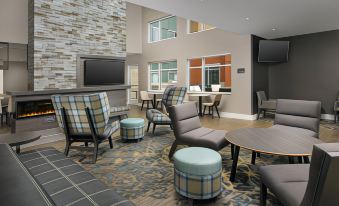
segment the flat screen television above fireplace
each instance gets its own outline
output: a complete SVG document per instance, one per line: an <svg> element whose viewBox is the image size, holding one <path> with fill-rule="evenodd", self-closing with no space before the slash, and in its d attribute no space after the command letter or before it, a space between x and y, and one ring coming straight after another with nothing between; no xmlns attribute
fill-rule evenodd
<svg viewBox="0 0 339 206"><path fill-rule="evenodd" d="M125 62L126 61L117 59L118 60L107 60L102 59L98 60L94 60L85 60L84 63L84 85L86 86L105 85L109 85L124 84L124 79L125 79L124 75L125 67Z"/></svg>

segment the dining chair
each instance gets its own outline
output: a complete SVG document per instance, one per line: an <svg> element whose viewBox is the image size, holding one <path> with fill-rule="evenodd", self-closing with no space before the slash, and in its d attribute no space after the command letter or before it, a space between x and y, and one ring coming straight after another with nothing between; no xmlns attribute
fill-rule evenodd
<svg viewBox="0 0 339 206"><path fill-rule="evenodd" d="M218 116L220 119L220 113L219 115L218 107L220 104L222 96L222 94L217 94L212 100L212 102L203 103L204 108L203 115L205 115L205 111L208 106L208 115L211 115L213 119L214 117L214 109L215 107Z"/></svg>
<svg viewBox="0 0 339 206"><path fill-rule="evenodd" d="M151 102L152 106L154 106L153 103L153 99L150 97L149 96L148 92L144 91L140 91L140 97L142 101L141 111L142 110L143 110L144 103L146 100L147 104L147 109L149 109L149 102Z"/></svg>
<svg viewBox="0 0 339 206"><path fill-rule="evenodd" d="M257 112L257 120L259 119L262 112L263 112L263 117L265 117L267 111L275 111L276 109L276 100L270 99L267 98L265 92L263 91L258 91L256 92L257 96L258 105Z"/></svg>

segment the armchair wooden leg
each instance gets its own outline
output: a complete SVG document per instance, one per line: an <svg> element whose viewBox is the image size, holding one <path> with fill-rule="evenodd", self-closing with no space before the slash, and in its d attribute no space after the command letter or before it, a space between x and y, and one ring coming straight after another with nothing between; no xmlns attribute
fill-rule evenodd
<svg viewBox="0 0 339 206"><path fill-rule="evenodd" d="M203 115L204 116L205 115L206 107L207 106L204 106Z"/></svg>
<svg viewBox="0 0 339 206"><path fill-rule="evenodd" d="M149 131L149 127L150 129L151 122L148 122L147 131L148 133Z"/></svg>
<svg viewBox="0 0 339 206"><path fill-rule="evenodd" d="M113 143L111 135L110 137L109 135L108 139L110 147L110 149L113 149Z"/></svg>
<svg viewBox="0 0 339 206"><path fill-rule="evenodd" d="M142 102L141 110L143 110L144 103L144 99Z"/></svg>
<svg viewBox="0 0 339 206"><path fill-rule="evenodd" d="M266 206L267 194L267 188L265 184L263 183L261 183L260 198L260 206Z"/></svg>
<svg viewBox="0 0 339 206"><path fill-rule="evenodd" d="M153 123L153 130L152 132L154 135L155 131L156 125L157 124Z"/></svg>
<svg viewBox="0 0 339 206"><path fill-rule="evenodd" d="M94 151L93 158L93 164L95 164L97 159L98 151L98 143L93 143L96 145L94 145L94 149L93 153Z"/></svg>
<svg viewBox="0 0 339 206"><path fill-rule="evenodd" d="M220 115L217 107L215 104L215 108L218 116L220 119Z"/></svg>
<svg viewBox="0 0 339 206"><path fill-rule="evenodd" d="M66 144L64 152L64 153L67 158L68 155L71 143L68 141L66 141Z"/></svg>
<svg viewBox="0 0 339 206"><path fill-rule="evenodd" d="M258 109L257 116L257 120L259 120L262 110L259 108Z"/></svg>
<svg viewBox="0 0 339 206"><path fill-rule="evenodd" d="M172 145L168 156L170 160L171 160L173 156L175 151L178 144L177 145L177 141L174 141Z"/></svg>

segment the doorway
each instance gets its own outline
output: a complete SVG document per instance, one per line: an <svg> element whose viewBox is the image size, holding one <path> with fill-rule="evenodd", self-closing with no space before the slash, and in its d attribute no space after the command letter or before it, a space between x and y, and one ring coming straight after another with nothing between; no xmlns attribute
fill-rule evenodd
<svg viewBox="0 0 339 206"><path fill-rule="evenodd" d="M138 73L139 68L138 65L128 65L128 82L131 87L128 92L128 104L136 105L138 104L139 90Z"/></svg>

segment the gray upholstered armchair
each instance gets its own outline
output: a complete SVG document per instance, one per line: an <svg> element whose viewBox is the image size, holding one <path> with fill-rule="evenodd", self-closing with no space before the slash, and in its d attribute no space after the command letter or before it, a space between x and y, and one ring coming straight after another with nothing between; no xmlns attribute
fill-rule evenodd
<svg viewBox="0 0 339 206"><path fill-rule="evenodd" d="M321 102L317 101L292 100L285 99L277 99L277 106L274 124L270 129L277 129L282 130L286 132L291 132L295 134L301 135L305 135L314 137L318 137L319 133L319 127L321 112Z"/></svg>
<svg viewBox="0 0 339 206"><path fill-rule="evenodd" d="M267 188L286 206L332 206L339 205L339 198L338 191L339 179L337 178L339 169L339 143L327 143L325 144L319 144L314 146L312 156L312 160L311 164L301 164L275 165L263 166L259 168L260 176L261 174L261 206L266 206Z"/></svg>
<svg viewBox="0 0 339 206"><path fill-rule="evenodd" d="M276 100L271 99L267 99L266 95L264 91L257 91L258 108L257 115L257 120L259 119L262 112L264 112L263 116L265 117L266 111L275 111L276 109Z"/></svg>
<svg viewBox="0 0 339 206"><path fill-rule="evenodd" d="M209 148L218 151L224 148L228 143L225 138L227 131L221 130L215 130L207 128L202 127L196 107L196 104L193 102L177 105L168 108L169 110L170 119L171 119L176 139L173 143L169 155L169 159L171 159L176 149L177 145L184 145Z"/></svg>
<svg viewBox="0 0 339 206"><path fill-rule="evenodd" d="M338 91L336 100L334 104L334 122L336 123L338 119L339 107L339 91Z"/></svg>

